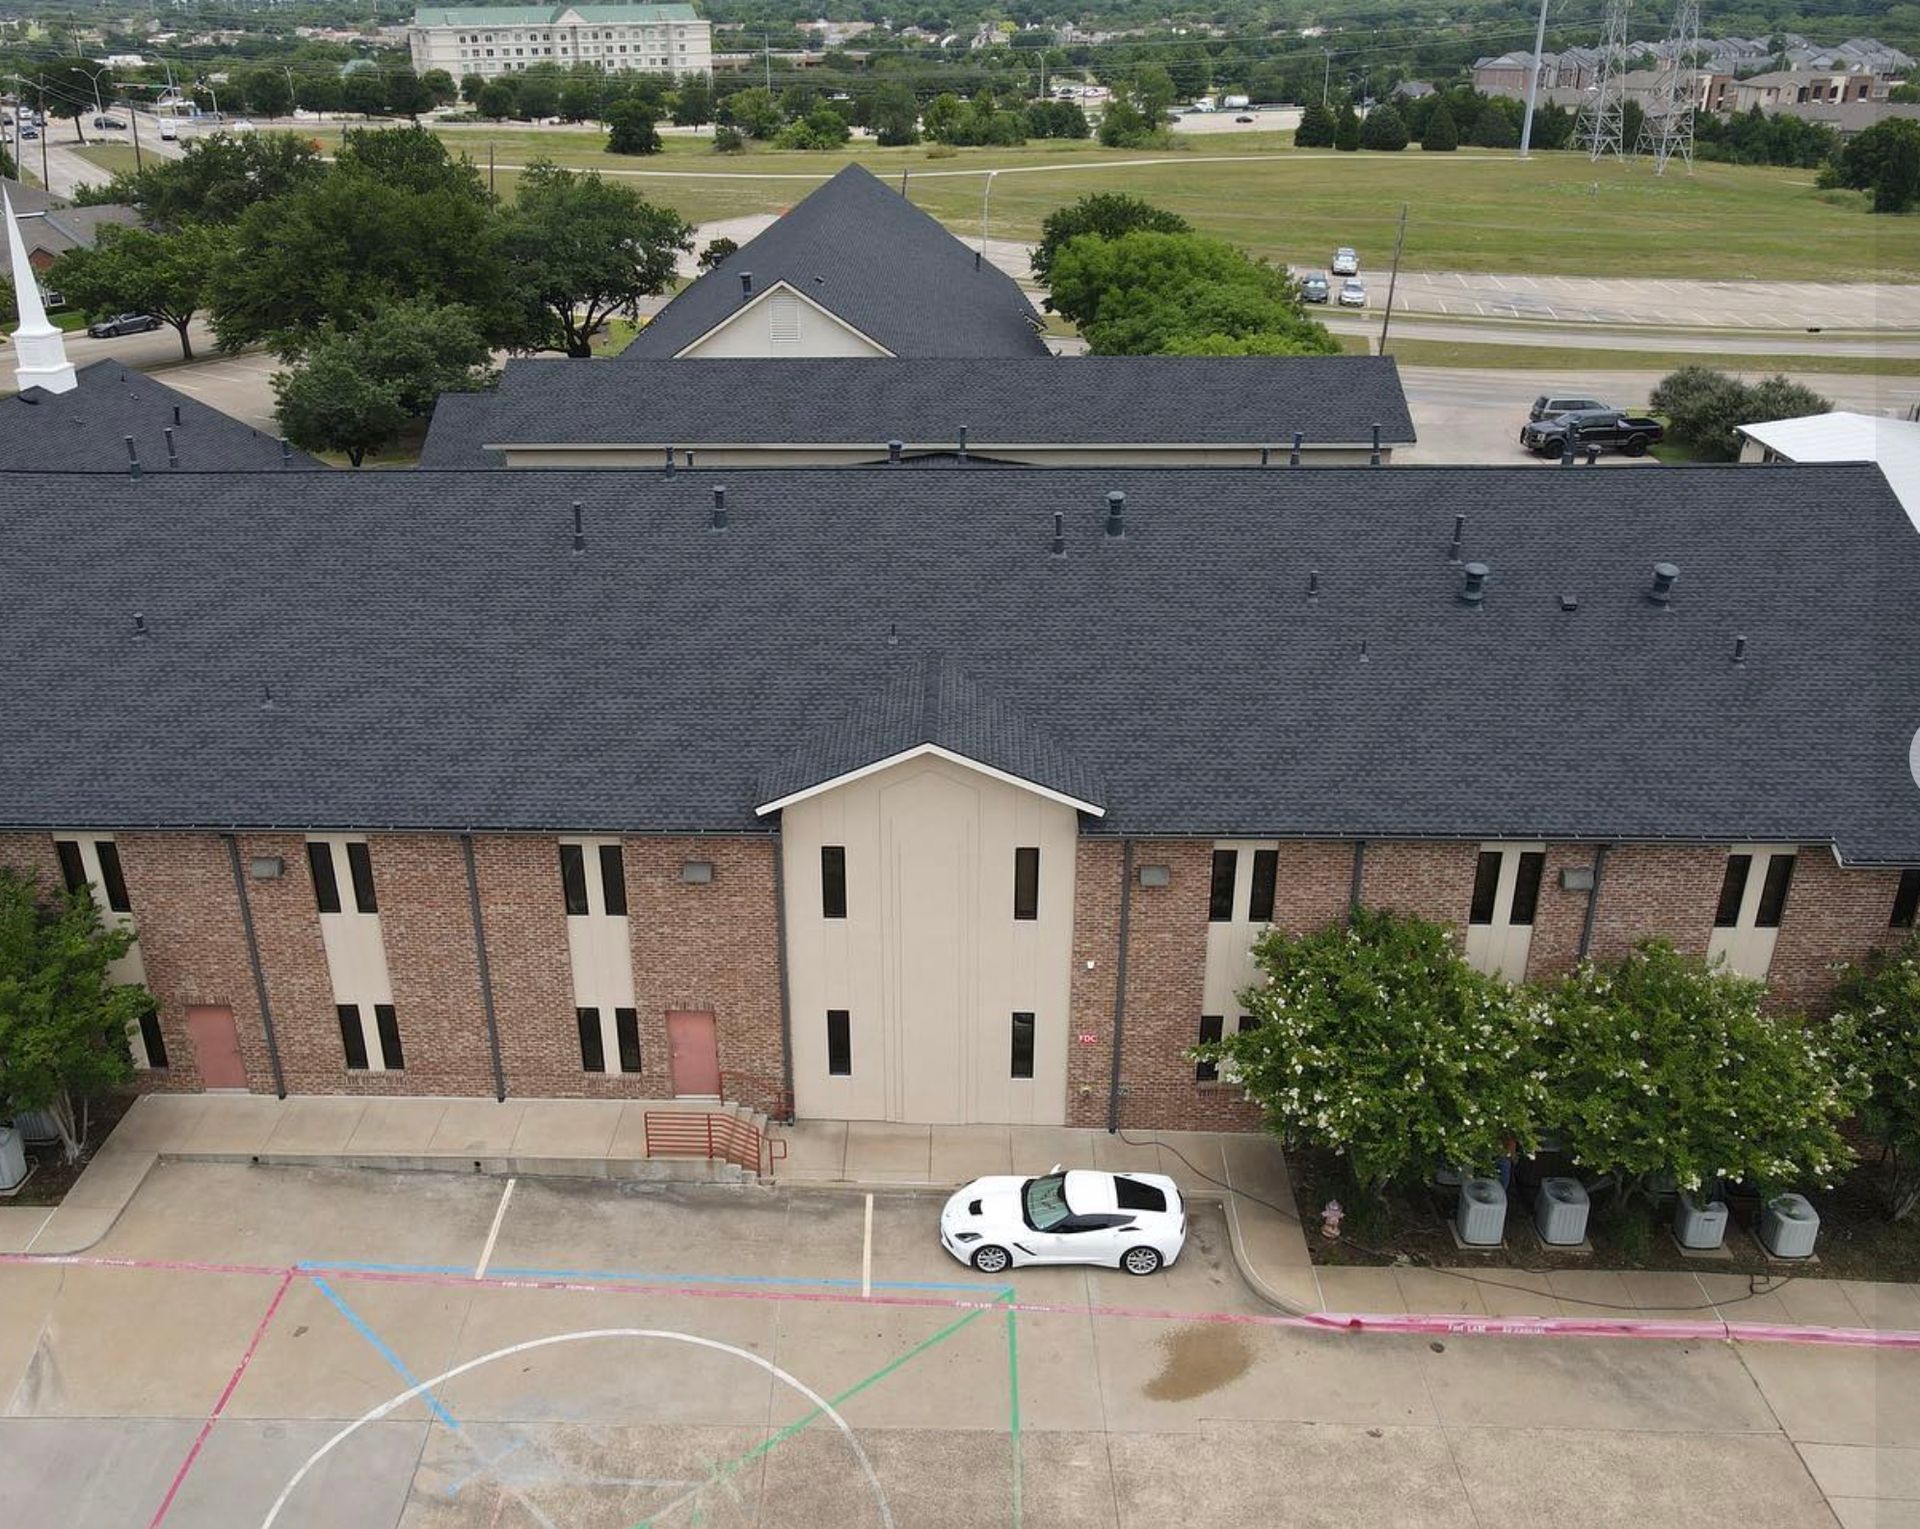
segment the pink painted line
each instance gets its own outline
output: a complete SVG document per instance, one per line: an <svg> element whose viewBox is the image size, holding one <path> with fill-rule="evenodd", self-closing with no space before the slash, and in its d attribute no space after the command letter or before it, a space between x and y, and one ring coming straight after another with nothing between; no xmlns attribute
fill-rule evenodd
<svg viewBox="0 0 1920 1529"><path fill-rule="evenodd" d="M53 1265L210 1274L272 1276L283 1282L274 1304L292 1279L324 1277L331 1281L577 1293L640 1294L697 1299L958 1310L1010 1310L1022 1314L1253 1326L1310 1331L1454 1336L1628 1338L1657 1341L1736 1341L1903 1350L1920 1348L1920 1331L1750 1322L1710 1318L1690 1320L1647 1317L1481 1317L1457 1314L1318 1313L1294 1316L1259 1312L1199 1311L1114 1304L1075 1304L886 1293L862 1297L853 1290L807 1290L575 1278L490 1275L477 1282L466 1273L321 1267L307 1269L188 1261L56 1255L0 1254L0 1264Z"/></svg>
<svg viewBox="0 0 1920 1529"><path fill-rule="evenodd" d="M283 1272L281 1279L243 1354L181 1464L149 1525L149 1529L156 1529L166 1518L181 1487L196 1461L212 1430L224 1411L248 1367L295 1277L295 1271L289 1269Z"/></svg>

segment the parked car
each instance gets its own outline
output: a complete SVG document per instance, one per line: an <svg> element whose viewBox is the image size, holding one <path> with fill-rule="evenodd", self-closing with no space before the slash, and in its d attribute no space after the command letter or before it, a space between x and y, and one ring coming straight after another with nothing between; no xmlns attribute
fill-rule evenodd
<svg viewBox="0 0 1920 1529"><path fill-rule="evenodd" d="M38 129L32 126L22 126L19 130L19 137L24 140L35 140L39 138L40 134Z"/></svg>
<svg viewBox="0 0 1920 1529"><path fill-rule="evenodd" d="M1343 307L1365 307L1367 301L1365 285L1358 279L1350 278L1343 283L1338 296L1338 304Z"/></svg>
<svg viewBox="0 0 1920 1529"><path fill-rule="evenodd" d="M1243 125L1254 124L1255 118L1251 115L1243 115L1236 116L1235 120L1236 124Z"/></svg>
<svg viewBox="0 0 1920 1529"><path fill-rule="evenodd" d="M1156 1174L1060 1169L1036 1177L992 1176L974 1180L950 1197L940 1216L940 1242L953 1257L988 1276L1025 1264L1088 1264L1118 1268L1137 1276L1149 1275L1174 1263L1183 1248L1186 1226L1181 1196L1172 1178Z"/></svg>
<svg viewBox="0 0 1920 1529"><path fill-rule="evenodd" d="M1322 304L1328 303L1331 297L1329 282L1325 276L1315 273L1304 277L1301 282L1301 295L1304 302Z"/></svg>
<svg viewBox="0 0 1920 1529"><path fill-rule="evenodd" d="M1617 449L1630 456L1643 456L1650 445L1664 439L1664 427L1654 418L1629 415L1611 408L1576 411L1526 424L1520 432L1520 443L1528 450L1542 456L1563 456L1570 437L1576 455L1591 450Z"/></svg>
<svg viewBox="0 0 1920 1529"><path fill-rule="evenodd" d="M1341 276L1353 276L1359 274L1360 264L1356 251L1350 247L1340 247L1335 252L1329 265L1333 274Z"/></svg>
<svg viewBox="0 0 1920 1529"><path fill-rule="evenodd" d="M1600 401L1576 396L1548 394L1539 396L1534 402L1529 413L1529 421L1537 421L1576 411L1602 410L1609 407Z"/></svg>
<svg viewBox="0 0 1920 1529"><path fill-rule="evenodd" d="M87 335L93 338L108 338L154 331L161 328L163 321L153 315L134 312L127 312L87 325Z"/></svg>
<svg viewBox="0 0 1920 1529"><path fill-rule="evenodd" d="M128 124L125 120L109 115L103 115L94 117L92 124L96 130L125 130Z"/></svg>

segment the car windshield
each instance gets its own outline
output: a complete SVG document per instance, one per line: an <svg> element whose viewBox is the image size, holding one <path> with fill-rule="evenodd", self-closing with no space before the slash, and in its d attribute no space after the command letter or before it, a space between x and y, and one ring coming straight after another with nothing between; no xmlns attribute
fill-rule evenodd
<svg viewBox="0 0 1920 1529"><path fill-rule="evenodd" d="M1067 1218L1069 1214L1064 1192L1065 1176L1060 1173L1028 1180L1022 1191L1025 1220L1031 1228L1042 1231L1051 1230Z"/></svg>

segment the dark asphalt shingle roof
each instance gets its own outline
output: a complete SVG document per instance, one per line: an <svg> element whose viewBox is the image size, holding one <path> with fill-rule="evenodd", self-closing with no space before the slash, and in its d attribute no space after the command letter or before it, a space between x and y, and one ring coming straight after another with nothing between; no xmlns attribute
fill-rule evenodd
<svg viewBox="0 0 1920 1529"><path fill-rule="evenodd" d="M418 463L421 468L465 468L500 465L500 453L487 451L484 444L492 438L505 401L498 392L489 391L477 393L442 393L437 397ZM523 364L510 362L509 369Z"/></svg>
<svg viewBox="0 0 1920 1529"><path fill-rule="evenodd" d="M486 446L568 443L641 446L747 444L951 445L963 427L975 452L997 444L1289 446L1297 430L1307 443L1365 445L1376 422L1387 445L1412 442L1415 430L1392 357L1045 357L905 360L851 359L508 362L499 391L437 410L422 465L479 466Z"/></svg>
<svg viewBox="0 0 1920 1529"><path fill-rule="evenodd" d="M19 220L23 242L30 256L37 251L56 256L77 247L93 247L101 226L108 224L129 227L139 226L140 218L136 208L121 204L76 205L41 188L0 177L0 185Z"/></svg>
<svg viewBox="0 0 1920 1529"><path fill-rule="evenodd" d="M847 166L736 252L683 290L644 328L622 354L637 360L669 358L743 306L740 273L751 272L756 295L783 281L898 356L1044 355L1047 351L1037 332L1040 318L1014 280L987 261L975 269L974 253L932 218L859 165Z"/></svg>
<svg viewBox="0 0 1920 1529"><path fill-rule="evenodd" d="M878 468L728 473L729 530L707 529L714 475L608 471L0 475L0 819L23 825L498 828L587 831L753 830L764 783L814 756L820 733L936 651L993 705L1041 730L1100 782L1101 833L1836 841L1848 860L1920 863L1920 793L1908 757L1920 719L1920 537L1871 465L1661 468L1370 468L920 472ZM1493 568L1484 610L1463 607L1446 550L1455 513L1466 515L1465 554ZM1644 598L1657 559L1682 569L1668 609ZM1107 491L1128 494L1124 539L1104 535ZM1066 514L1067 556L1047 555L1055 511ZM584 505L586 551L570 554L574 500Z"/></svg>
<svg viewBox="0 0 1920 1529"><path fill-rule="evenodd" d="M126 471L130 464L125 439L132 436L144 474L169 472L165 431L171 427L181 472L277 469L283 465L280 441L120 363L105 359L76 370L77 388L57 395L35 387L22 394L0 397L0 472ZM295 450L286 466L313 469L322 464Z"/></svg>

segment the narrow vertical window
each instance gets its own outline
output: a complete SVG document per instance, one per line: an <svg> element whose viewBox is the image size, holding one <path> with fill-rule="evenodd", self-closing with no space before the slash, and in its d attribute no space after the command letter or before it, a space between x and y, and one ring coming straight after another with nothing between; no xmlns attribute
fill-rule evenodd
<svg viewBox="0 0 1920 1529"><path fill-rule="evenodd" d="M830 1009L827 1013L828 1072L830 1076L851 1076L851 1060L850 1011L842 1009Z"/></svg>
<svg viewBox="0 0 1920 1529"><path fill-rule="evenodd" d="M376 1004L375 1009L376 1025L383 1058L383 1066L388 1070L403 1070L404 1059L394 1006L390 1004Z"/></svg>
<svg viewBox="0 0 1920 1529"><path fill-rule="evenodd" d="M1713 925L1718 928L1731 928L1737 924L1752 863L1752 856L1747 854L1731 854L1728 858L1723 877L1723 881Z"/></svg>
<svg viewBox="0 0 1920 1529"><path fill-rule="evenodd" d="M1775 854L1769 857L1755 922L1757 928L1778 928L1781 924L1784 908L1794 871L1796 856L1789 854Z"/></svg>
<svg viewBox="0 0 1920 1529"><path fill-rule="evenodd" d="M1273 919L1277 885L1278 851L1272 849L1254 850L1248 913L1248 921L1258 923L1270 923Z"/></svg>
<svg viewBox="0 0 1920 1529"><path fill-rule="evenodd" d="M96 841L95 847L101 869L103 890L111 911L124 913L132 911L116 843L112 841Z"/></svg>
<svg viewBox="0 0 1920 1529"><path fill-rule="evenodd" d="M1199 1040L1201 1044L1220 1041L1223 1037L1224 1017L1219 1015L1209 1015L1201 1017L1199 1029ZM1219 1075L1217 1062L1209 1060L1196 1062L1194 1075L1196 1081L1203 1082L1216 1081Z"/></svg>
<svg viewBox="0 0 1920 1529"><path fill-rule="evenodd" d="M336 1009L347 1067L351 1070L368 1070L368 1059L358 1006L350 1004L340 1004Z"/></svg>
<svg viewBox="0 0 1920 1529"><path fill-rule="evenodd" d="M1911 929L1915 927L1920 914L1920 868L1909 868L1901 872L1893 903L1889 927Z"/></svg>
<svg viewBox="0 0 1920 1529"><path fill-rule="evenodd" d="M361 914L373 914L377 911L369 848L365 842L351 841L345 846L356 907Z"/></svg>
<svg viewBox="0 0 1920 1529"><path fill-rule="evenodd" d="M1035 847L1019 847L1015 849L1013 917L1020 922L1037 920L1039 885L1039 849Z"/></svg>
<svg viewBox="0 0 1920 1529"><path fill-rule="evenodd" d="M73 893L84 889L88 883L79 844L71 840L57 840L55 846L63 878L68 892Z"/></svg>
<svg viewBox="0 0 1920 1529"><path fill-rule="evenodd" d="M1238 1029L1240 1033L1249 1033L1259 1030L1263 1022L1259 1016L1241 1015L1238 1022Z"/></svg>
<svg viewBox="0 0 1920 1529"><path fill-rule="evenodd" d="M1033 1079L1034 1073L1036 1015L1032 1012L1016 1011L1011 1016L1011 1052L1010 1075L1013 1079Z"/></svg>
<svg viewBox="0 0 1920 1529"><path fill-rule="evenodd" d="M315 840L308 843L307 849L318 911L324 914L339 913L341 909L332 853L332 847L328 842Z"/></svg>
<svg viewBox="0 0 1920 1529"><path fill-rule="evenodd" d="M847 915L846 854L844 846L823 846L821 852L822 917L829 919L844 919Z"/></svg>
<svg viewBox="0 0 1920 1529"><path fill-rule="evenodd" d="M624 874L623 853L621 844L604 844L599 847L599 859L603 890L604 913L614 916L626 916L628 911Z"/></svg>
<svg viewBox="0 0 1920 1529"><path fill-rule="evenodd" d="M1520 854L1509 919L1514 926L1530 926L1535 922L1539 892L1543 874L1544 852L1527 851Z"/></svg>
<svg viewBox="0 0 1920 1529"><path fill-rule="evenodd" d="M562 844L559 848L566 912L570 916L584 916L589 912L583 851L580 845Z"/></svg>
<svg viewBox="0 0 1920 1529"><path fill-rule="evenodd" d="M149 1006L140 1016L139 1025L149 1067L155 1069L167 1069L169 1063L164 1037L156 1010Z"/></svg>
<svg viewBox="0 0 1920 1529"><path fill-rule="evenodd" d="M1213 853L1212 860L1209 908L1209 920L1213 922L1230 921L1232 917L1234 886L1237 874L1237 851L1216 849Z"/></svg>
<svg viewBox="0 0 1920 1529"><path fill-rule="evenodd" d="M605 1072L605 1056L598 1008L583 1008L576 1009L576 1015L584 1071L596 1073Z"/></svg>
<svg viewBox="0 0 1920 1529"><path fill-rule="evenodd" d="M1496 898L1503 857L1498 850L1482 850L1478 856L1468 922L1474 925L1487 925L1493 922Z"/></svg>
<svg viewBox="0 0 1920 1529"><path fill-rule="evenodd" d="M620 1068L622 1072L637 1073L641 1071L641 1051L636 1009L623 1007L616 1009L616 1031Z"/></svg>

